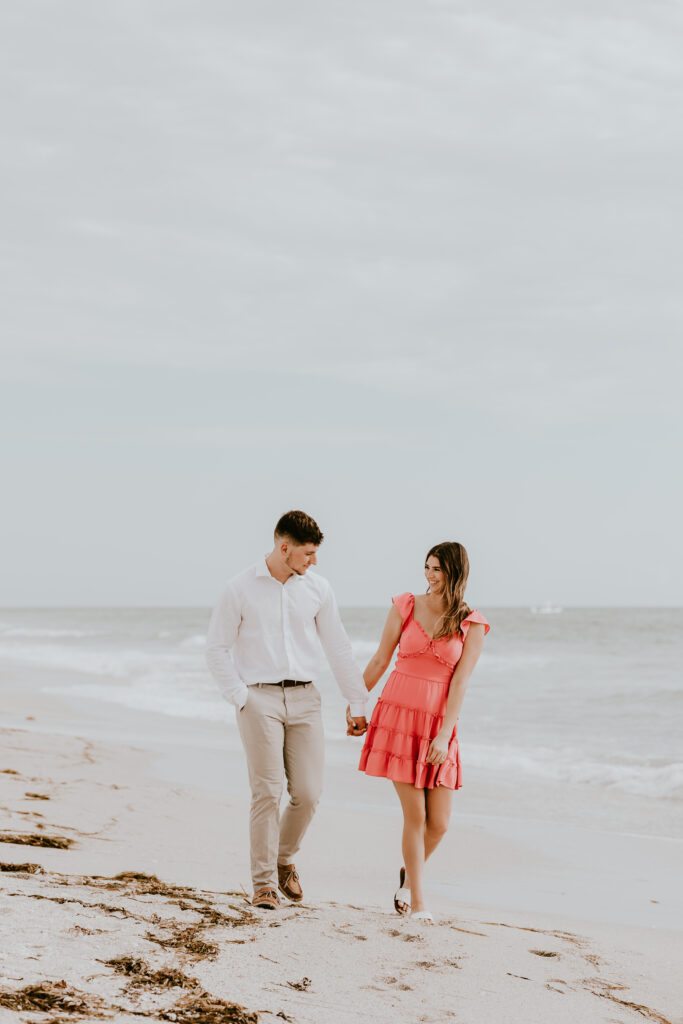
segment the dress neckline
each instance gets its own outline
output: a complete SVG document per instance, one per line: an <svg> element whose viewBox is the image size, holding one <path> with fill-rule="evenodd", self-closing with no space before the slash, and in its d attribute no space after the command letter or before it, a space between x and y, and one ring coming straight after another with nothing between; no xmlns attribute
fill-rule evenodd
<svg viewBox="0 0 683 1024"><path fill-rule="evenodd" d="M415 616L415 607L416 599L414 594L411 594L412 598L412 606L410 616L412 620L418 627L424 635L431 643L435 642L435 639L433 635L430 635ZM439 639L445 639L444 637Z"/></svg>

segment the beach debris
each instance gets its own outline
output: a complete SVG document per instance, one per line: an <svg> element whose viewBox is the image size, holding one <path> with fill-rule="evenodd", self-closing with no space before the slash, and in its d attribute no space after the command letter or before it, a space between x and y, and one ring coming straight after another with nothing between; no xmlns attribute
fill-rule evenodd
<svg viewBox="0 0 683 1024"><path fill-rule="evenodd" d="M307 977L303 977L298 981L289 981L285 984L291 988L298 991L307 991L311 987L312 983L311 979Z"/></svg>
<svg viewBox="0 0 683 1024"><path fill-rule="evenodd" d="M45 872L41 865L33 863L28 863L16 864L4 862L0 862L0 871L5 872L40 874Z"/></svg>
<svg viewBox="0 0 683 1024"><path fill-rule="evenodd" d="M552 951L547 951L534 949L530 949L529 952L540 957L559 957L559 953Z"/></svg>
<svg viewBox="0 0 683 1024"><path fill-rule="evenodd" d="M12 769L2 769L1 771L0 769L0 774L6 774L18 776L21 774L17 771Z"/></svg>
<svg viewBox="0 0 683 1024"><path fill-rule="evenodd" d="M583 987L597 997L609 1000L623 1007L634 1010L647 1019L658 1024L674 1024L670 1020L648 1006L623 999L615 995L613 990L622 989L627 986L610 984L599 979L590 980Z"/></svg>
<svg viewBox="0 0 683 1024"><path fill-rule="evenodd" d="M451 929L462 933L475 935L483 937L489 937L484 933L460 927L454 925L450 925Z"/></svg>
<svg viewBox="0 0 683 1024"><path fill-rule="evenodd" d="M64 980L55 982L47 981L37 985L31 985L19 990L0 990L0 1007L18 1011L39 1012L60 1011L81 1016L102 1017L105 1004L99 997L73 989L71 989Z"/></svg>
<svg viewBox="0 0 683 1024"><path fill-rule="evenodd" d="M119 872L112 878L105 878L94 876L93 881L99 880L107 883L106 888L117 888L117 882L141 894L145 893L150 894L178 897L182 896L191 897L196 896L196 890L186 886L177 885L160 880L157 876L133 871Z"/></svg>
<svg viewBox="0 0 683 1024"><path fill-rule="evenodd" d="M51 798L49 795L30 792L27 792L23 795L27 798L39 800L50 800Z"/></svg>
<svg viewBox="0 0 683 1024"><path fill-rule="evenodd" d="M558 938L579 947L585 946L586 940L574 933L558 929L545 929L526 926L515 925L503 922L488 922L480 922L485 925L496 927L502 927L545 935Z"/></svg>
<svg viewBox="0 0 683 1024"><path fill-rule="evenodd" d="M219 952L219 947L214 943L206 942L201 936L201 926L188 926L178 922L164 922L164 927L172 929L171 934L166 936L156 934L152 932L146 932L146 938L166 949L176 949L188 955L199 958L215 958Z"/></svg>
<svg viewBox="0 0 683 1024"><path fill-rule="evenodd" d="M114 889L123 890L126 894L163 896L183 910L195 912L202 917L202 927L220 927L233 928L259 922L259 917L254 913L249 905L237 905L230 903L227 908L233 913L228 914L216 908L210 899L200 891L192 888L164 882L156 876L129 871L120 873L112 878L97 876L85 876L84 881L110 890ZM222 895L239 896L239 892Z"/></svg>
<svg viewBox="0 0 683 1024"><path fill-rule="evenodd" d="M181 971L172 967L153 970L147 962L141 959L130 956L122 956L106 961L99 961L114 969L116 973L123 974L130 978L129 988L148 986L148 987L165 989L177 987L202 992L202 987L198 979L188 976Z"/></svg>
<svg viewBox="0 0 683 1024"><path fill-rule="evenodd" d="M526 976L522 976L511 972L506 972L508 976L514 977L523 980L532 980Z"/></svg>
<svg viewBox="0 0 683 1024"><path fill-rule="evenodd" d="M74 840L65 837L29 834L0 833L0 843L5 843L62 849L70 849L74 844Z"/></svg>
<svg viewBox="0 0 683 1024"><path fill-rule="evenodd" d="M159 1013L159 1018L179 1024L258 1024L258 1014L236 1003L230 1003L206 993L199 995L189 995L178 1001L171 1007Z"/></svg>

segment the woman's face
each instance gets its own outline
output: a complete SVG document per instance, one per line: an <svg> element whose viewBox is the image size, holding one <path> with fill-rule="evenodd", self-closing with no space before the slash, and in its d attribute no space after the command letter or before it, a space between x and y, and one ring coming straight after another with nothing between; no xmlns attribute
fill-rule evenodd
<svg viewBox="0 0 683 1024"><path fill-rule="evenodd" d="M444 582L444 575L441 568L439 560L434 556L429 556L425 564L425 577L429 586L431 594L439 594L443 590Z"/></svg>

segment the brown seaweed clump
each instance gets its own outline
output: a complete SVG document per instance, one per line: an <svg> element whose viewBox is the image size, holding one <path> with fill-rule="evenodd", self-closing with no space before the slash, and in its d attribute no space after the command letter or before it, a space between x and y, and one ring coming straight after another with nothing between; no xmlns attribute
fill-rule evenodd
<svg viewBox="0 0 683 1024"><path fill-rule="evenodd" d="M40 984L28 986L20 990L0 990L0 1006L16 1011L39 1012L60 1011L79 1016L98 1017L103 1016L104 1002L98 997L69 988L65 981L52 982L46 981Z"/></svg>
<svg viewBox="0 0 683 1024"><path fill-rule="evenodd" d="M162 1011L159 1015L162 1020L170 1021L176 1024L258 1024L258 1013L250 1011L237 1003L230 1003L204 992L199 995L190 995L180 1000L167 1010Z"/></svg>
<svg viewBox="0 0 683 1024"><path fill-rule="evenodd" d="M24 834L0 833L0 843L4 843L61 849L70 849L74 844L74 839L56 836L50 836L35 834Z"/></svg>
<svg viewBox="0 0 683 1024"><path fill-rule="evenodd" d="M5 862L0 862L0 872L26 873L35 874L45 873L41 865L33 863L25 863L17 864Z"/></svg>
<svg viewBox="0 0 683 1024"><path fill-rule="evenodd" d="M200 936L200 929L196 926L185 926L176 930L169 935L164 937L147 931L146 938L165 949L176 949L189 955L200 958L215 958L219 952L218 945L204 941Z"/></svg>
<svg viewBox="0 0 683 1024"><path fill-rule="evenodd" d="M199 992L202 991L199 980L189 976L174 968L163 968L153 971L144 960L128 956L123 956L105 961L105 965L113 968L117 973L125 975L130 978L129 988L142 987L165 989L177 987Z"/></svg>
<svg viewBox="0 0 683 1024"><path fill-rule="evenodd" d="M193 897L195 891L187 887L164 882L156 876L133 871L126 871L116 875L111 879L106 879L110 883L118 883L131 888L138 894L162 895L170 897L186 896ZM107 888L116 888L115 884L109 884Z"/></svg>

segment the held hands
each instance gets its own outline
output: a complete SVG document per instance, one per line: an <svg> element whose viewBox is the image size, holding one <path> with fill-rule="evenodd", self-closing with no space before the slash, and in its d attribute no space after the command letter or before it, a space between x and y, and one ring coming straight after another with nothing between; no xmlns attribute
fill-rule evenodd
<svg viewBox="0 0 683 1024"><path fill-rule="evenodd" d="M429 748L426 759L428 763L436 765L444 763L447 757L449 742L449 737L440 731L432 741Z"/></svg>
<svg viewBox="0 0 683 1024"><path fill-rule="evenodd" d="M346 712L347 732L347 736L362 736L367 730L367 723L365 717L352 717L350 713L350 706L347 706Z"/></svg>

